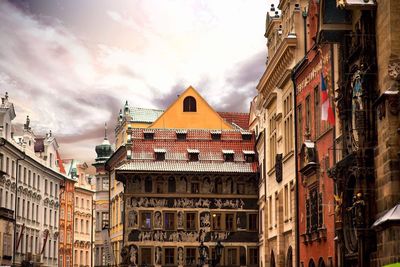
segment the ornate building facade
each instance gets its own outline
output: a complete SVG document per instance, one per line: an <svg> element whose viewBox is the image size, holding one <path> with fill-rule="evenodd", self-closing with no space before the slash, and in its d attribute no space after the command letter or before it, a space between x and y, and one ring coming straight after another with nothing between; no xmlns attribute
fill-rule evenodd
<svg viewBox="0 0 400 267"><path fill-rule="evenodd" d="M215 252L216 241L221 241L224 246L221 262L222 266L258 266L258 251L257 166L255 161L254 138L252 134L238 125L248 120L248 115L242 114L225 113L226 120L213 110L193 88L189 87L151 126L145 129L129 128L126 149L119 148L108 161L111 171L111 176L124 183L124 248L121 253L123 263L138 266L143 264L159 266L196 266L199 262L199 247L202 241L206 248L202 255L208 259L212 259ZM193 125L185 124L184 120L195 122ZM158 128L161 121L167 128ZM237 122L235 126L227 121ZM208 118L201 114L209 114Z"/></svg>
<svg viewBox="0 0 400 267"><path fill-rule="evenodd" d="M334 161L334 139L335 123L333 111L334 97L334 89L337 82L337 73L333 73L337 68L337 46L325 44L321 46L316 42L318 23L319 6L317 1L310 0L307 9L307 41L309 49L303 60L300 61L293 72L293 80L295 84L296 128L298 184L298 209L299 261L301 266L335 266L335 244L334 187L333 180L328 177L328 171ZM329 122L327 114L329 107L332 117ZM328 101L326 108L323 101Z"/></svg>
<svg viewBox="0 0 400 267"><path fill-rule="evenodd" d="M0 165L2 172L0 187L0 206L14 211L16 226L13 234L14 244L12 252L12 264L20 264L24 261L30 261L47 266L58 266L59 208L59 194L60 185L66 177L60 171L57 159L58 147L57 141L50 131L45 137L37 137L32 130L28 116L21 133L14 133L12 121L16 116L13 105L6 94L2 98L0 108L1 128Z"/></svg>

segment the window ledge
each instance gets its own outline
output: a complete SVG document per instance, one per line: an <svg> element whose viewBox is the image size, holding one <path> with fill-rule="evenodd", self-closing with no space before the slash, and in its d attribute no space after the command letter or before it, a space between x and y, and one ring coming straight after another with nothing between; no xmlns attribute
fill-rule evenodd
<svg viewBox="0 0 400 267"><path fill-rule="evenodd" d="M289 151L284 157L283 156L282 163L284 163L288 160L294 155L294 151L293 150Z"/></svg>

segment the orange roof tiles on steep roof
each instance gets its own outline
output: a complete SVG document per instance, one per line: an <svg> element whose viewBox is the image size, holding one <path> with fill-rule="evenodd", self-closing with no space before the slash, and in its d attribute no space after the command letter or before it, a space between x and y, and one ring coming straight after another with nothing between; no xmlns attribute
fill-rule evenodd
<svg viewBox="0 0 400 267"><path fill-rule="evenodd" d="M228 112L227 112L218 112L218 113L223 119L232 124L233 123L237 125L241 128L246 130L249 129L249 113Z"/></svg>

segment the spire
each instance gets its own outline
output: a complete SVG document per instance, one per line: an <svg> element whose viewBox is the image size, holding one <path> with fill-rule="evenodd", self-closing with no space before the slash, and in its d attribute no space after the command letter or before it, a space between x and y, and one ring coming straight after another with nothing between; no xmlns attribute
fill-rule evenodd
<svg viewBox="0 0 400 267"><path fill-rule="evenodd" d="M107 124L105 121L104 132L104 140L107 140Z"/></svg>

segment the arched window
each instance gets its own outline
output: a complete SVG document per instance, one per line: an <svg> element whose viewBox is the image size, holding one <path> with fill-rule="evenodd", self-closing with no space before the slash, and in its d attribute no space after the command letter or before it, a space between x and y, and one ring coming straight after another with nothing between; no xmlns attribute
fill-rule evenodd
<svg viewBox="0 0 400 267"><path fill-rule="evenodd" d="M325 265L324 261L322 257L320 257L318 263L318 267L325 267Z"/></svg>
<svg viewBox="0 0 400 267"><path fill-rule="evenodd" d="M196 101L194 97L190 96L189 96L185 98L183 102L183 111L186 112L196 112L197 110L196 105Z"/></svg>
<svg viewBox="0 0 400 267"><path fill-rule="evenodd" d="M315 267L315 264L312 258L311 260L310 258L309 265L307 266L311 267Z"/></svg>
<svg viewBox="0 0 400 267"><path fill-rule="evenodd" d="M220 194L222 193L223 189L223 187L222 182L220 178L217 178L215 181L215 188L214 186L215 193Z"/></svg>
<svg viewBox="0 0 400 267"><path fill-rule="evenodd" d="M273 250L272 249L271 254L270 265L271 267L275 267L275 258Z"/></svg>
<svg viewBox="0 0 400 267"><path fill-rule="evenodd" d="M292 266L293 261L292 254L292 248L290 245L287 252L286 267L292 267L293 265Z"/></svg>

